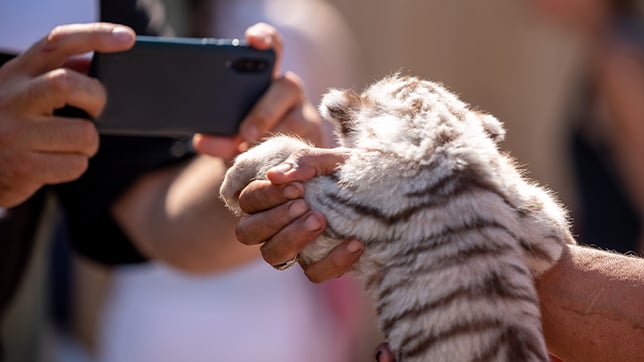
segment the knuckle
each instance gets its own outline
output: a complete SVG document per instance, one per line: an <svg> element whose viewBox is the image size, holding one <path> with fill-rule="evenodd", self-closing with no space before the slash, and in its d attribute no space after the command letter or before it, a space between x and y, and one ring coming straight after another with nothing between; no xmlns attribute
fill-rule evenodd
<svg viewBox="0 0 644 362"><path fill-rule="evenodd" d="M97 131L93 124L87 121L78 120L79 124L77 128L77 136L80 143L80 146L84 154L91 157L97 153L99 144L99 136Z"/></svg>
<svg viewBox="0 0 644 362"><path fill-rule="evenodd" d="M303 82L301 78L297 75L294 73L290 72L286 72L281 78L282 84L292 90L292 91L301 92L303 91Z"/></svg>
<svg viewBox="0 0 644 362"><path fill-rule="evenodd" d="M333 255L327 259L330 259L326 261L328 264L329 269L337 272L337 274L341 274L341 271L345 269L344 260L343 260L337 256L334 257Z"/></svg>
<svg viewBox="0 0 644 362"><path fill-rule="evenodd" d="M242 191L238 199L238 204L241 211L247 213L251 213L248 211L252 211L252 202L249 198L248 194Z"/></svg>
<svg viewBox="0 0 644 362"><path fill-rule="evenodd" d="M19 55L5 62L0 68L0 83L8 84L7 80L16 74L22 71L19 68L20 64L20 60L25 56L23 55Z"/></svg>
<svg viewBox="0 0 644 362"><path fill-rule="evenodd" d="M319 284L323 282L325 280L324 279L320 277L318 273L316 273L309 268L306 268L304 271L305 275L309 280L310 281L315 284Z"/></svg>
<svg viewBox="0 0 644 362"><path fill-rule="evenodd" d="M64 25L58 25L53 28L49 33L46 38L46 46L50 46L54 45L63 37L66 32L66 28L68 28Z"/></svg>
<svg viewBox="0 0 644 362"><path fill-rule="evenodd" d="M46 52L55 51L68 35L70 34L72 25L59 25L54 27L48 34L44 39L42 43L43 44L42 49Z"/></svg>
<svg viewBox="0 0 644 362"><path fill-rule="evenodd" d="M270 244L268 242L261 245L260 250L262 257L267 263L272 265L276 263L275 262L271 256L272 252L272 248Z"/></svg>
<svg viewBox="0 0 644 362"><path fill-rule="evenodd" d="M0 144L2 147L7 149L21 141L18 140L23 139L21 135L24 127L20 127L22 123L20 122L12 122L10 119L8 122L0 121Z"/></svg>
<svg viewBox="0 0 644 362"><path fill-rule="evenodd" d="M87 170L89 163L88 157L79 155L74 155L73 157L69 157L66 161L66 166L56 178L55 182L65 182L74 180L78 178Z"/></svg>
<svg viewBox="0 0 644 362"><path fill-rule="evenodd" d="M90 34L100 34L109 32L112 30L113 26L110 25L105 23L97 22L95 23L91 23L89 29Z"/></svg>
<svg viewBox="0 0 644 362"><path fill-rule="evenodd" d="M9 179L17 181L33 181L36 177L36 171L34 167L34 163L28 155L17 155L14 159L10 164Z"/></svg>
<svg viewBox="0 0 644 362"><path fill-rule="evenodd" d="M99 113L101 112L105 105L107 101L107 91L105 87L98 79L94 78L88 78L91 87L94 91L95 99L98 105L99 109Z"/></svg>
<svg viewBox="0 0 644 362"><path fill-rule="evenodd" d="M59 92L64 94L70 91L73 81L72 76L69 70L64 68L60 68L52 70L48 73L47 77L49 86L52 91Z"/></svg>
<svg viewBox="0 0 644 362"><path fill-rule="evenodd" d="M18 183L13 180L7 178L5 174L0 174L0 205L3 207L12 207L17 206L31 196L41 185L29 182L23 180Z"/></svg>
<svg viewBox="0 0 644 362"><path fill-rule="evenodd" d="M276 114L272 107L261 107L251 114L250 118L250 122L254 125L261 130L265 130L269 128L272 124L273 120L277 118Z"/></svg>
<svg viewBox="0 0 644 362"><path fill-rule="evenodd" d="M241 222L245 219L240 220L240 221L235 228L235 235L238 241L246 245L253 245L250 241L246 232L246 229L243 222Z"/></svg>
<svg viewBox="0 0 644 362"><path fill-rule="evenodd" d="M89 161L88 157L81 156L77 156L75 160L72 164L72 167L69 174L70 179L75 179L81 176L87 169L89 164Z"/></svg>
<svg viewBox="0 0 644 362"><path fill-rule="evenodd" d="M257 198L255 194L258 191L253 191L245 192L242 190L238 200L239 209L244 213L251 215L258 211L258 204L259 198Z"/></svg>

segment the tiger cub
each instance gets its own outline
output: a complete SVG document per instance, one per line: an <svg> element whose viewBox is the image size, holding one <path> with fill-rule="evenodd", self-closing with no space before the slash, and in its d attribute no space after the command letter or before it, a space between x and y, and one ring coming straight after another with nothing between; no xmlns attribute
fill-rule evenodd
<svg viewBox="0 0 644 362"><path fill-rule="evenodd" d="M320 109L323 116L335 120L340 144L350 149L350 157L331 175L314 178L305 184L305 198L313 209L321 211L328 220L327 231L300 253L299 258L304 264L318 260L344 239L355 238L365 241L365 249L354 270L362 280L376 307L381 327L398 362L439 361L548 361L540 320L540 310L533 280L557 262L566 243L574 243L565 212L548 192L523 178L511 159L499 151L497 144L505 135L502 124L493 116L475 111L439 84L414 78L395 75L376 82L359 96L351 91L332 90L323 97ZM276 136L240 155L227 173L220 193L232 210L240 212L236 198L243 187L254 179L264 179L267 169L283 161L293 151L311 146L295 138Z"/></svg>

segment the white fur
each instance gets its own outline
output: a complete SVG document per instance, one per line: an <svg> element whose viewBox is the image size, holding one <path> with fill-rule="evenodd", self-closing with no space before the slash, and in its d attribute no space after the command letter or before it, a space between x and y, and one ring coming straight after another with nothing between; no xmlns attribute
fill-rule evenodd
<svg viewBox="0 0 644 362"><path fill-rule="evenodd" d="M493 116L470 110L468 106L440 85L412 78L393 76L374 84L358 97L345 91L331 90L323 99L320 110L324 117L338 116L340 144L351 149L351 155L336 173L337 182L331 177L318 177L307 182L305 197L313 209L320 211L326 216L330 228L340 233L339 239L327 232L301 251L300 257L306 264L319 260L347 236L365 240L366 248L355 268L358 275L371 283L371 293L384 321L413 306L422 306L469 285L474 292L491 275L503 275L503 281L526 291L526 298L537 300L531 275L539 275L551 267L561 255L564 243L575 243L569 233L565 210L557 203L549 192L525 180L510 158L500 153L497 144L506 135L502 124ZM498 318L506 329L519 322L535 338L541 334L538 304L519 300L457 300L438 311L432 311L415 318L402 318L387 331L390 344L396 352L410 337L436 334L456 321L464 322L487 316ZM294 151L311 146L299 140L281 136L268 140L239 156L227 174L221 189L221 195L233 211L240 213L237 198L241 189L254 179L264 178L267 169L283 161ZM487 348L500 332L492 331L478 336L459 335L433 346L424 354L404 361L451 360L471 358ZM504 252L472 258L467 265L449 264L443 271L429 268L478 246L496 248ZM446 178L445 187L457 187L461 179L468 189L433 193L425 192L441 185ZM541 355L533 360L544 360L545 347L541 336L538 344ZM356 205L374 209L361 212ZM442 235L448 235L449 241L441 244Z"/></svg>

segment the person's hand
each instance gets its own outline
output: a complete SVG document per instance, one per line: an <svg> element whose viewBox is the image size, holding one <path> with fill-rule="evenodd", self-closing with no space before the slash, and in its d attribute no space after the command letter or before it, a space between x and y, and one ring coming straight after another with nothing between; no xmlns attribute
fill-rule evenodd
<svg viewBox="0 0 644 362"><path fill-rule="evenodd" d="M294 153L283 163L268 171L268 181L254 181L241 191L239 199L240 208L247 214L241 219L236 229L237 237L240 242L249 245L262 244L261 251L264 258L270 265L276 265L292 258L324 231L326 220L322 214L312 210L304 199L304 187L302 183L316 176L330 174L334 172L347 156L347 150L339 148L331 149L317 149L302 150ZM305 273L312 282L320 282L340 276L349 270L362 253L363 243L357 240L347 240L336 247L323 260L304 266Z"/></svg>
<svg viewBox="0 0 644 362"><path fill-rule="evenodd" d="M89 158L97 152L99 137L93 124L87 121L54 115L54 110L69 105L81 108L94 118L101 112L106 102L106 92L98 81L83 74L90 61L73 57L92 51L110 52L126 50L134 44L135 34L130 28L106 23L60 25L25 52L0 68L0 206L7 207L15 206L25 200L43 185L70 181L78 177L86 170Z"/></svg>
<svg viewBox="0 0 644 362"><path fill-rule="evenodd" d="M249 146L257 142L269 132L278 132L298 135L312 142L317 146L328 147L332 144L330 133L330 123L322 119L315 108L305 97L301 79L295 74L288 72L281 74L279 70L281 61L283 45L282 38L275 28L265 23L258 23L248 28L246 32L246 38L250 46L263 50L272 48L276 54L276 64L271 85L250 111L241 124L239 136L233 137L219 137L211 135L199 134L194 136L193 143L196 150L201 153L230 160Z"/></svg>

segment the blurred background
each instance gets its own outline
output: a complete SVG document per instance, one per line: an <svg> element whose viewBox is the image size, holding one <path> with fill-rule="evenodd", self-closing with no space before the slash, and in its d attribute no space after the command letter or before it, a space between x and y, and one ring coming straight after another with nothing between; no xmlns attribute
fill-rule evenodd
<svg viewBox="0 0 644 362"><path fill-rule="evenodd" d="M497 116L508 128L508 136L504 144L529 171L532 176L555 189L569 203L573 201L566 156L562 150L567 106L582 54L581 44L568 34L557 31L537 17L530 7L530 1L496 0L482 2L461 0L451 1L333 1L348 19L356 34L361 50L362 85L395 71L411 74L441 82L468 102Z"/></svg>
<svg viewBox="0 0 644 362"><path fill-rule="evenodd" d="M526 166L532 176L555 189L567 203L574 202L565 152L562 151L566 117L584 62L583 39L560 28L537 13L530 1L494 0L482 2L463 0L443 1L329 0L346 20L355 37L358 54L354 87L361 89L372 82L396 71L441 82L468 102L497 116L508 127L508 136L504 145ZM179 33L189 33L194 26L185 21L186 1L166 0L170 17ZM291 3L308 2L312 0L293 0Z"/></svg>
<svg viewBox="0 0 644 362"><path fill-rule="evenodd" d="M641 51L644 45L640 23L639 3L603 0L531 1L497 0L476 1L358 0L282 0L254 1L164 0L165 10L163 14L178 36L243 37L243 29L260 19L275 24L286 37L285 70L293 70L303 77L309 98L316 103L327 87L361 88L391 73L399 72L441 82L475 107L492 113L504 123L508 132L503 147L515 156L530 177L551 188L575 215L575 231L582 234L581 219L593 220L591 214L622 215L611 202L624 199L634 230L623 252L636 252L639 239L639 193L637 185L640 154L637 146L620 148L620 139L637 144L644 136L637 124L644 123L642 104ZM106 300L114 283L114 273L78 260L72 260L73 290L67 293L69 327L61 332L50 325L43 311L46 307L32 301L47 293L44 286L51 282L44 278L50 248L43 247L34 260L28 288L23 291L12 316L3 338L9 338L10 361L94 361L95 357ZM352 321L350 341L347 361L369 361L371 352L382 339L376 331L369 305L357 297L356 307L343 310L361 315ZM584 201L589 193L600 198L606 188L583 172L595 170L578 142L596 124L600 132L612 135L588 148L607 156L600 157L618 196L606 193L604 208ZM629 112L619 112L621 82L610 82L614 73L618 79L636 81L629 90L635 101L625 105ZM635 25L612 38L612 26L623 22L606 21L617 17ZM28 319L39 321L28 325L48 326L37 333L25 326ZM578 121L585 116L603 119L597 123ZM624 118L631 128L612 127ZM33 345L46 345L44 353L35 353ZM626 217L616 216L616 229L625 229L620 224ZM587 242L594 244L593 236L588 232ZM634 61L620 63L624 56ZM628 72L625 77L619 79L622 70ZM315 48L307 48L308 43L317 44ZM620 133L634 136L619 138ZM601 247L614 249L609 243Z"/></svg>

